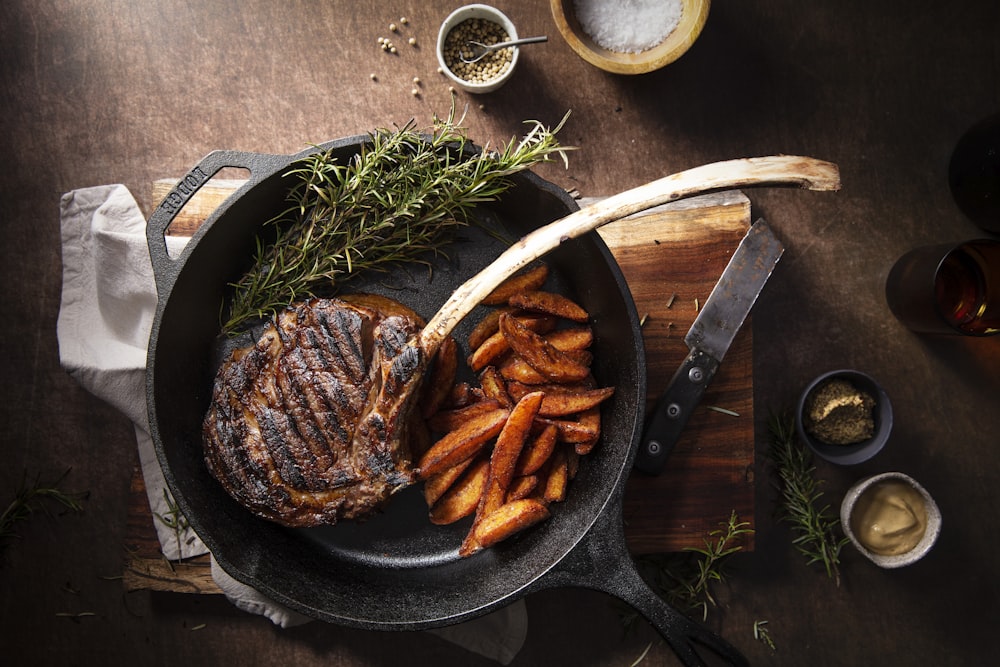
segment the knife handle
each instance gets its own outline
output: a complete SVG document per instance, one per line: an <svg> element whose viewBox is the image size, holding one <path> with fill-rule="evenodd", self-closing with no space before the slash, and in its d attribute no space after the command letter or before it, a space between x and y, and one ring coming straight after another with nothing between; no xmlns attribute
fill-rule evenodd
<svg viewBox="0 0 1000 667"><path fill-rule="evenodd" d="M648 421L633 467L651 475L659 474L679 438L693 411L700 401L708 384L714 376L719 366L719 362L704 352L694 349L687 356L674 375Z"/></svg>

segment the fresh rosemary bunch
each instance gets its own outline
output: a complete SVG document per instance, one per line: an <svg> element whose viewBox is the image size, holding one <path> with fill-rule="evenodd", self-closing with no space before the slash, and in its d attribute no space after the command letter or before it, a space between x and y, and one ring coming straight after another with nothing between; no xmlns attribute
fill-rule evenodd
<svg viewBox="0 0 1000 667"><path fill-rule="evenodd" d="M796 549L805 556L809 564L822 563L828 576L840 585L839 558L841 549L849 540L845 537L838 537L839 518L831 514L829 504L822 504L823 496L810 455L796 437L793 418L787 412L780 415L772 415L769 420L770 442L768 457L775 466L778 477L778 485L781 496L781 518L789 522L797 535L793 540Z"/></svg>
<svg viewBox="0 0 1000 667"><path fill-rule="evenodd" d="M528 121L532 129L519 141L513 140L498 150L467 151L470 144L453 108L446 120L436 119L429 134L415 131L413 121L396 130L375 130L356 157L345 164L338 163L329 151L320 151L296 163L289 174L299 180L289 193L290 208L266 223L276 231L272 240L259 239L252 267L237 283L224 329L232 333L250 319L269 316L293 302L310 296L321 284L326 292L335 293L337 283L362 270L383 270L402 262L428 263L433 253L441 253L456 227L468 225L473 207L496 199L512 185L508 177L559 155L566 161L565 149L555 138L565 119L552 131L536 121Z"/></svg>

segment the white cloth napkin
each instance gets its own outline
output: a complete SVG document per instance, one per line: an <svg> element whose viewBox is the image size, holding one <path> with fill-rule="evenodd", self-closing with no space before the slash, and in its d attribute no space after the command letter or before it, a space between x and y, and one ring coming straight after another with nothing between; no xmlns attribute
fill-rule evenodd
<svg viewBox="0 0 1000 667"><path fill-rule="evenodd" d="M140 461L155 526L164 556L172 561L204 554L208 550L191 529L178 530L168 523L177 518L149 435L145 385L146 348L156 305L156 293L145 235L146 223L131 193L122 185L106 185L70 191L62 196L60 204L63 272L62 297L57 326L60 362L69 374L86 389L124 413L134 424ZM431 631L437 635L505 665L511 662L523 644L527 633L527 614L522 600L474 621ZM311 620L282 606L226 574L212 558L213 578L232 603L246 612L262 615L283 628ZM170 255L179 253L188 239L167 236Z"/></svg>

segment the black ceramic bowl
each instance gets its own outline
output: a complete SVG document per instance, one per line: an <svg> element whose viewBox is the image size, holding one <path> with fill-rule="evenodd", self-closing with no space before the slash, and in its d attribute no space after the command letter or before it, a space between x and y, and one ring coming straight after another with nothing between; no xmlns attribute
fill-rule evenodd
<svg viewBox="0 0 1000 667"><path fill-rule="evenodd" d="M799 435L812 451L825 460L841 465L853 465L870 459L882 449L890 435L893 419L891 403L884 390L873 378L859 371L843 369L828 372L816 377L803 391L798 402L796 412L796 427ZM833 379L843 379L853 384L855 388L872 396L876 402L873 409L874 431L872 437L862 441L845 445L828 443L814 436L807 426L804 419L807 403L812 393L828 381Z"/></svg>

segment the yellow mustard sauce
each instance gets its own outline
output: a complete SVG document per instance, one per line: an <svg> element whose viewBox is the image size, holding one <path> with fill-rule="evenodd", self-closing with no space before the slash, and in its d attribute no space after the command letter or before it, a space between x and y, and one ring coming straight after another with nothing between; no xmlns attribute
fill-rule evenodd
<svg viewBox="0 0 1000 667"><path fill-rule="evenodd" d="M864 491L858 499L851 515L851 528L860 543L874 553L887 556L903 554L911 550L921 541L927 526L927 516L924 501L920 494L905 482L887 480L873 485Z"/></svg>

